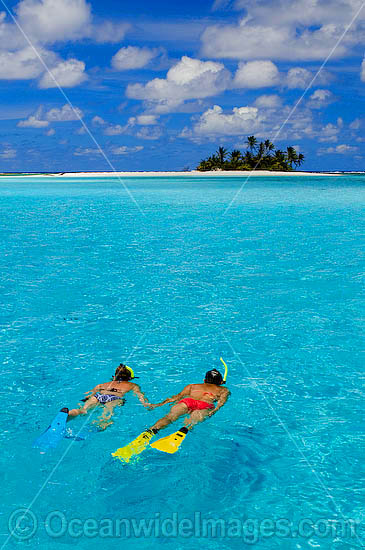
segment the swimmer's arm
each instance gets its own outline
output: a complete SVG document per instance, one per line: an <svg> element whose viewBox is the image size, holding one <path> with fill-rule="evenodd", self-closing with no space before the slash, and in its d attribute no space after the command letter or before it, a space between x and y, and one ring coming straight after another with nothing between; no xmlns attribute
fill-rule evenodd
<svg viewBox="0 0 365 550"><path fill-rule="evenodd" d="M139 400L144 406L146 406L150 405L149 401L148 400L145 396L141 389L137 384L133 383L133 388L132 390Z"/></svg>
<svg viewBox="0 0 365 550"><path fill-rule="evenodd" d="M208 416L211 416L215 414L220 408L224 406L224 405L227 401L230 395L230 391L225 389L225 391L223 391L219 397L216 405L214 409L209 412Z"/></svg>
<svg viewBox="0 0 365 550"><path fill-rule="evenodd" d="M162 402L155 405L152 407L158 407L168 403L172 403L178 401L179 401L185 397L189 396L191 391L191 385L188 385L179 393L169 398L167 398L163 401Z"/></svg>

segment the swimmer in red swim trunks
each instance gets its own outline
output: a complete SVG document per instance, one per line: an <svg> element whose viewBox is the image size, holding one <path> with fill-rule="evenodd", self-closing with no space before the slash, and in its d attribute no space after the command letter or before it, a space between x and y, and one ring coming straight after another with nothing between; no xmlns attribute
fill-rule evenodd
<svg viewBox="0 0 365 550"><path fill-rule="evenodd" d="M214 369L207 372L203 384L192 384L188 385L178 394L166 399L159 404L149 405L149 408L155 408L168 403L174 404L168 414L156 422L150 429L151 432L156 433L184 415L189 415L185 420L185 425L189 430L195 425L203 421L217 412L226 402L230 394L229 389L222 387L224 383L221 373L218 370Z"/></svg>

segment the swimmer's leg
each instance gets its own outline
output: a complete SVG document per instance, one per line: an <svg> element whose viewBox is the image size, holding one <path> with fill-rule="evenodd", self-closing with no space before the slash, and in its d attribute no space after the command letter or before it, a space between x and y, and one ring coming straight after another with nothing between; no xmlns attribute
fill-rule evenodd
<svg viewBox="0 0 365 550"><path fill-rule="evenodd" d="M92 396L78 409L73 409L69 411L69 414L68 419L74 418L75 417L79 415L83 415L87 414L88 411L94 408L98 405L99 405L99 401L93 396Z"/></svg>
<svg viewBox="0 0 365 550"><path fill-rule="evenodd" d="M157 421L151 428L151 430L160 430L166 427L170 424L175 421L180 417L188 413L188 406L184 403L178 403L172 407L169 413L164 417Z"/></svg>
<svg viewBox="0 0 365 550"><path fill-rule="evenodd" d="M114 413L114 409L118 406L122 406L126 403L125 402L124 400L118 400L120 399L106 403L104 406L103 412L99 419L95 420L94 423L96 423L100 428L104 430L105 429L112 424L114 422L110 420Z"/></svg>
<svg viewBox="0 0 365 550"><path fill-rule="evenodd" d="M190 430L197 424L202 422L208 418L208 415L210 411L210 409L204 409L202 410L198 410L192 411L190 415L185 420L184 425Z"/></svg>

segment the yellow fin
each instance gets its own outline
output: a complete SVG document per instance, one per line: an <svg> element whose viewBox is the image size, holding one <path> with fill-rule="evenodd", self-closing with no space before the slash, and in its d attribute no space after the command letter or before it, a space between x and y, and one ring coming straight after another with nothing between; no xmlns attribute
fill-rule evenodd
<svg viewBox="0 0 365 550"><path fill-rule="evenodd" d="M117 458L123 462L128 463L132 456L142 453L149 444L150 439L155 435L149 431L144 431L134 440L126 446L119 449L112 454L113 457Z"/></svg>
<svg viewBox="0 0 365 550"><path fill-rule="evenodd" d="M171 454L175 453L179 448L182 442L186 436L188 432L187 428L182 428L176 432L166 437L162 438L151 444L152 448Z"/></svg>

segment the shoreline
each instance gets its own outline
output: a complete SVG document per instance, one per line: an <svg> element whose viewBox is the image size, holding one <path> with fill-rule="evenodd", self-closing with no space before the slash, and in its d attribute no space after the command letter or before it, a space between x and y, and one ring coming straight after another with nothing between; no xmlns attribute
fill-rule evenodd
<svg viewBox="0 0 365 550"><path fill-rule="evenodd" d="M48 173L34 173L0 174L0 177L55 177L59 178L76 177L166 177L238 177L245 178L249 177L266 176L274 177L306 176L321 177L319 176L334 177L347 174L340 172L317 172L295 171L290 172L284 171L270 171L266 170L246 171L212 171L202 172L195 170L184 172L178 172L170 171L166 172L160 171L141 171L129 172L125 171L117 172L70 172Z"/></svg>

